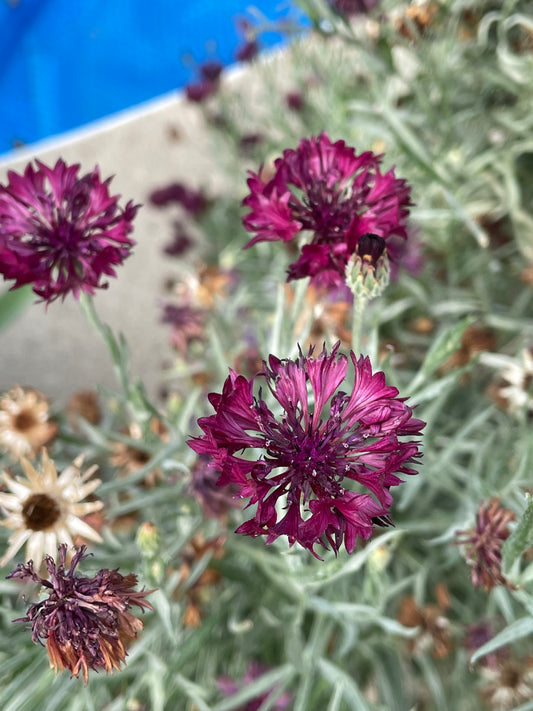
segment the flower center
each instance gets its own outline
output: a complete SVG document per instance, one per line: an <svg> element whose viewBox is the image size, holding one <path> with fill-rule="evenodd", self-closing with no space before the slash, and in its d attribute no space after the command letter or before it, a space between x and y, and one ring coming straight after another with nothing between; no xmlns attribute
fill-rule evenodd
<svg viewBox="0 0 533 711"><path fill-rule="evenodd" d="M324 181L316 180L308 188L302 204L291 205L295 217L302 222L304 229L312 230L320 242L325 241L334 241L344 235L352 221L356 206L351 196L342 191L328 186Z"/></svg>
<svg viewBox="0 0 533 711"><path fill-rule="evenodd" d="M61 511L57 501L46 494L40 493L32 494L24 503L22 509L22 514L26 528L36 531L42 531L47 529L54 525L60 517Z"/></svg>
<svg viewBox="0 0 533 711"><path fill-rule="evenodd" d="M267 450L272 459L276 461L276 466L286 467L286 475L290 490L299 498L298 491L303 495L303 500L307 501L312 491L317 495L326 492L330 496L336 497L342 494L342 488L339 483L344 475L344 451L339 451L339 442L336 438L317 431L306 433L302 430L292 431L292 427L287 427L284 433L283 441L271 441L271 445Z"/></svg>
<svg viewBox="0 0 533 711"><path fill-rule="evenodd" d="M25 432L33 428L37 424L37 420L34 414L31 410L21 410L15 417L13 422L14 428L19 432Z"/></svg>

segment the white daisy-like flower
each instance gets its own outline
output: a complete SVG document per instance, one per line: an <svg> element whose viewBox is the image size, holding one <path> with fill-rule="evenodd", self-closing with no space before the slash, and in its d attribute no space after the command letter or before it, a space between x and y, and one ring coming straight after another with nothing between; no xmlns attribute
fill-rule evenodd
<svg viewBox="0 0 533 711"><path fill-rule="evenodd" d="M0 507L7 517L0 524L14 531L9 539L7 551L0 561L0 566L4 566L26 543L26 560L32 560L37 570L46 554L56 559L58 544L65 543L72 546L72 536L79 535L88 540L102 542L100 535L80 517L99 510L103 507L103 503L99 501L81 503L83 499L93 492L101 482L98 478L88 481L98 467L90 467L82 476L80 468L84 457L80 456L58 476L55 464L43 448L41 470L36 470L26 458L22 458L21 462L26 478L18 477L14 478L5 471L0 475L11 493L0 492Z"/></svg>
<svg viewBox="0 0 533 711"><path fill-rule="evenodd" d="M493 389L498 401L510 412L515 415L520 415L524 410L533 411L533 352L529 349L523 349L518 357L514 358L503 354L485 353L481 355L480 360L485 365L498 369L498 376L501 382L496 385Z"/></svg>
<svg viewBox="0 0 533 711"><path fill-rule="evenodd" d="M0 447L7 451L16 461L23 456L35 455L57 432L57 426L49 420L49 404L47 398L41 393L33 389L26 389L16 386L0 399Z"/></svg>

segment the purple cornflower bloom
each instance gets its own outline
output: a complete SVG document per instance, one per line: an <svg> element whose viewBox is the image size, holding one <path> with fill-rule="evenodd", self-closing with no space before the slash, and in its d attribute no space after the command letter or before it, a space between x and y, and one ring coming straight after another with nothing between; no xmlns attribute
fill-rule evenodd
<svg viewBox="0 0 533 711"><path fill-rule="evenodd" d="M239 487L235 485L222 488L217 486L218 473L208 465L212 459L206 455L200 455L191 470L191 478L190 489L193 494L201 504L206 518L222 518L230 508L235 508L240 504L235 500L238 493Z"/></svg>
<svg viewBox="0 0 533 711"><path fill-rule="evenodd" d="M267 544L286 534L291 546L297 542L317 556L314 545L331 546L336 554L343 542L348 553L353 552L358 538L369 539L374 525L390 525L391 487L402 483L397 474L417 474L410 466L420 455L418 441L409 438L419 435L425 423L412 417L412 410L394 387L387 386L383 372L372 373L369 358L349 353L355 371L351 395L339 389L347 374L349 358L338 353L339 343L328 354L325 347L317 358L311 349L306 357L301 353L296 360L281 360L271 355L260 373L282 413L276 417L263 398L261 390L253 396L254 377L248 379L231 370L221 394L211 393L209 399L216 412L197 421L205 434L188 441L193 450L212 457L212 467L220 473L219 486L239 484L241 498L250 498L249 505L257 504L255 515L236 530L249 536L267 535ZM248 451L261 450L261 455L245 459L237 455ZM280 502L285 513L279 521Z"/></svg>
<svg viewBox="0 0 533 711"><path fill-rule="evenodd" d="M185 86L185 92L188 100L194 103L202 103L217 92L219 85L218 81L204 79L200 81L190 83Z"/></svg>
<svg viewBox="0 0 533 711"><path fill-rule="evenodd" d="M378 4L380 0L329 0L329 4L340 14L347 16L362 14L365 14L374 8Z"/></svg>
<svg viewBox="0 0 533 711"><path fill-rule="evenodd" d="M292 91L285 94L285 102L288 108L296 112L302 111L305 105L305 100L304 96L301 92L297 91Z"/></svg>
<svg viewBox="0 0 533 711"><path fill-rule="evenodd" d="M172 328L170 340L171 345L182 355L185 355L191 343L204 341L205 335L205 328L206 314L205 310L194 307L187 304L164 304L163 311L162 323L170 324Z"/></svg>
<svg viewBox="0 0 533 711"><path fill-rule="evenodd" d="M25 617L14 621L31 623L33 643L45 641L51 664L56 671L71 670L71 676L79 677L80 670L87 684L89 669L112 671L121 667L127 654L126 648L143 627L142 622L128 610L133 604L142 609L154 609L144 598L153 591L133 591L138 578L133 573L123 577L117 570L102 569L92 578L76 575L74 571L79 562L88 556L84 545L73 556L69 569L66 569L67 553L66 543L58 546L59 556L58 564L49 556L44 556L50 580L41 577L34 569L33 561L20 565L7 577L25 582L34 581L48 590L48 597L40 602L31 604Z"/></svg>
<svg viewBox="0 0 533 711"><path fill-rule="evenodd" d="M194 246L194 240L186 231L181 223L177 222L174 225L174 230L172 240L164 247L163 252L168 255L174 257L181 257L189 251Z"/></svg>
<svg viewBox="0 0 533 711"><path fill-rule="evenodd" d="M256 235L246 244L247 248L260 241L292 240L296 235L305 230L311 232L311 241L303 246L299 259L288 267L288 281L309 276L317 286L338 286L344 282L346 264L356 249L359 238L367 232L386 239L388 256L394 261L398 250L394 242L387 242L394 235L407 239L407 218L410 202L410 190L405 180L396 178L393 169L382 175L379 168L381 157L367 151L359 155L342 141L332 143L325 132L316 137L301 140L298 148L285 150L282 157L275 160L274 175L265 182L261 170L257 173L250 172L248 182L250 193L242 202L251 210L243 219L244 228Z"/></svg>
<svg viewBox="0 0 533 711"><path fill-rule="evenodd" d="M179 203L188 212L192 215L195 216L202 212L207 206L207 199L203 192L187 186L180 182L173 182L164 187L153 190L149 197L150 202L153 206L160 207L164 207L171 203Z"/></svg>
<svg viewBox="0 0 533 711"><path fill-rule="evenodd" d="M123 210L118 205L119 195L109 195L110 178L102 182L97 166L91 173L78 178L79 164L68 166L61 158L52 169L37 160L37 170L29 162L22 176L9 170L7 186L0 185L0 272L7 279L15 279L13 289L31 283L35 293L48 303L71 292L77 299L81 290L93 295L96 288L106 288L108 283L102 283L103 275L116 276L113 266L121 263L131 252L134 242L128 235L132 230L132 222L139 206L130 201Z"/></svg>
<svg viewBox="0 0 533 711"><path fill-rule="evenodd" d="M224 67L222 63L216 60L211 60L205 62L201 64L199 68L199 72L202 78L208 81L216 81L219 79Z"/></svg>
<svg viewBox="0 0 533 711"><path fill-rule="evenodd" d="M260 664L256 662L251 662L248 667L240 683L227 676L220 677L217 681L217 685L222 692L229 698L269 671L271 669L266 665ZM257 711L272 694L272 689L251 700L233 711ZM275 711L284 711L288 708L292 701L291 695L287 692L282 692L272 708Z"/></svg>
<svg viewBox="0 0 533 711"><path fill-rule="evenodd" d="M240 62L251 62L258 55L259 51L259 43L255 40L247 40L241 45L236 49L235 55L235 59Z"/></svg>

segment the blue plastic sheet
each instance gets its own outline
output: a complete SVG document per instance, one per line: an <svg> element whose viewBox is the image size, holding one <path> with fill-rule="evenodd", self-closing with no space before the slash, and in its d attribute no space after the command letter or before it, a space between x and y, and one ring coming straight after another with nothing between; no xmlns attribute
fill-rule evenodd
<svg viewBox="0 0 533 711"><path fill-rule="evenodd" d="M245 40L236 28L235 17L252 17L246 12L253 3L268 19L294 18L294 9L279 0L172 0L0 0L0 155L18 144L25 144L69 130L179 88L195 79L193 63L216 58L226 66L234 60L235 50ZM262 47L281 41L280 35L269 34L263 40Z"/></svg>

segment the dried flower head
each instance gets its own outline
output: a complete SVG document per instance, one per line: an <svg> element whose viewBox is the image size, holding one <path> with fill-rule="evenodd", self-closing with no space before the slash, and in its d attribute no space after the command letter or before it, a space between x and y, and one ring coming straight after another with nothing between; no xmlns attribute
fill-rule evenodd
<svg viewBox="0 0 533 711"><path fill-rule="evenodd" d="M240 681L236 681L230 677L224 676L217 679L217 684L220 690L228 697L232 696L255 680L259 678L268 672L270 668L266 665L255 662L250 663L243 677ZM275 689L272 689L236 708L235 711L258 711L272 695ZM270 708L274 711L286 711L292 702L292 695L288 692L282 692L273 705L268 704L268 708Z"/></svg>
<svg viewBox="0 0 533 711"><path fill-rule="evenodd" d="M351 395L339 389L347 374L348 358L338 352L338 343L328 355L325 347L318 357L313 357L313 349L294 360L281 360L271 355L258 376L264 379L282 415L276 417L263 398L261 390L253 396L254 377L247 379L231 370L221 394L211 393L209 399L216 412L197 421L205 434L188 442L197 453L213 457L212 468L221 473L218 485L238 484L241 498L250 498L250 505L257 504L255 515L236 531L251 536L266 535L268 544L285 534L292 546L296 541L316 555L313 547L318 544L338 552L343 541L349 554L354 550L358 537L369 539L374 525L390 525L391 488L402 482L397 473L417 474L410 465L420 456L418 442L409 438L419 435L425 423L412 417L412 410L394 387L387 386L383 372L372 373L369 358L350 356L354 369ZM261 451L260 457L240 458L237 453L248 454L249 450ZM278 520L282 505L286 514Z"/></svg>
<svg viewBox="0 0 533 711"><path fill-rule="evenodd" d="M87 389L74 392L66 403L66 410L70 424L77 429L79 417L96 426L100 422L102 414L99 403L98 394L95 390L91 390Z"/></svg>
<svg viewBox="0 0 533 711"><path fill-rule="evenodd" d="M47 398L41 393L36 390L16 386L0 399L0 446L8 452L13 459L17 460L24 456L35 456L38 451L54 437L57 432L57 425L49 420L49 403Z"/></svg>
<svg viewBox="0 0 533 711"><path fill-rule="evenodd" d="M502 547L504 542L510 535L508 524L516 518L513 512L501 506L498 499L493 499L481 502L476 517L476 524L473 529L457 531L456 543L464 547L465 558L472 567L472 582L477 587L483 587L487 591L498 585L512 586L502 574Z"/></svg>
<svg viewBox="0 0 533 711"><path fill-rule="evenodd" d="M143 429L137 422L131 422L125 434L133 441L129 442L118 441L113 443L110 458L111 465L121 470L122 475L129 475L145 467L153 456L152 449L163 441L167 442L169 438L168 431L162 421L153 416ZM153 486L164 478L160 467L156 467L147 473L143 481L146 486ZM138 445L133 443L138 441Z"/></svg>
<svg viewBox="0 0 533 711"><path fill-rule="evenodd" d="M90 668L98 672L101 668L111 673L125 662L126 649L143 627L143 623L128 610L135 605L142 609L154 609L144 598L153 591L133 591L138 579L134 574L123 576L116 570L101 569L94 577L81 576L74 572L80 561L88 557L85 545L75 553L67 571L67 546L63 543L59 547L58 563L50 556L44 557L50 580L43 579L35 570L33 561L20 565L7 577L25 582L33 581L42 585L48 594L47 598L29 606L26 617L14 621L31 623L33 643L45 642L51 665L56 672L68 669L72 676L78 677L81 671L86 684Z"/></svg>
<svg viewBox="0 0 533 711"><path fill-rule="evenodd" d="M29 162L23 175L8 171L8 186L0 186L0 272L7 279L15 279L13 289L31 283L35 293L48 303L71 292L77 299L81 290L93 295L95 289L108 287L102 280L103 275L115 276L114 265L121 264L131 252L134 242L128 235L132 230L132 222L138 208L130 201L123 210L118 207L119 196L109 195L109 179L102 181L97 167L90 173L78 178L79 164L69 166L59 159L53 169L36 160L36 169Z"/></svg>
<svg viewBox="0 0 533 711"><path fill-rule="evenodd" d="M288 268L288 280L310 276L314 283L339 285L343 283L347 263L356 250L359 239L366 234L372 234L386 240L389 256L394 260L397 248L393 242L387 242L392 235L407 238L406 223L410 201L410 189L404 180L395 178L393 168L383 175L379 168L381 157L369 151L356 155L354 150L342 141L332 143L325 132L317 137L302 139L296 150L285 150L282 157L275 160L273 176L265 182L261 173L250 172L248 183L251 192L242 203L251 210L243 219L245 228L256 235L245 246L249 247L259 241L292 240L299 232L308 231L311 235L311 241L303 246L299 259Z"/></svg>
<svg viewBox="0 0 533 711"><path fill-rule="evenodd" d="M402 600L398 616L399 621L406 627L418 627L420 631L416 638L408 643L409 648L416 653L421 653L431 650L432 655L438 660L448 656L453 648L453 644L450 634L450 622L446 616L446 612L450 604L448 588L441 582L435 588L436 604L429 604L422 607L418 606L413 596L408 596Z"/></svg>
<svg viewBox="0 0 533 711"><path fill-rule="evenodd" d="M86 539L99 542L103 539L80 517L103 508L103 503L98 501L79 503L99 486L100 480L91 478L97 467L93 466L82 475L80 469L84 456L79 457L58 476L54 462L50 459L45 449L43 449L41 470L36 470L26 458L20 461L27 479L14 478L5 472L0 475L11 493L0 492L0 505L7 514L1 525L13 530L6 553L0 561L0 566L4 566L26 542L26 558L32 560L38 567L45 555L54 556L59 543L67 543L72 546L72 535L79 535Z"/></svg>
<svg viewBox="0 0 533 711"><path fill-rule="evenodd" d="M185 606L183 617L183 624L187 627L197 627L201 626L205 606L212 598L214 593L213 588L221 582L222 576L219 570L209 564L205 565L206 560L218 560L224 557L225 553L224 547L225 537L221 536L207 540L200 535L193 537L181 553L182 561L179 568L180 576L180 583L176 591L177 595L184 598ZM201 561L201 570L199 574L195 568Z"/></svg>
<svg viewBox="0 0 533 711"><path fill-rule="evenodd" d="M497 380L488 391L502 408L509 411L513 415L519 417L524 411L531 415L533 411L533 349L523 349L519 355L515 358L503 354L491 353L482 354L480 360L483 364L498 370Z"/></svg>
<svg viewBox="0 0 533 711"><path fill-rule="evenodd" d="M480 691L481 696L488 706L496 711L504 711L508 709L516 709L518 704L533 700L533 657L522 659L509 659L494 667L483 667L481 673L484 683Z"/></svg>
<svg viewBox="0 0 533 711"><path fill-rule="evenodd" d="M493 331L480 325L470 325L465 330L461 338L460 347L448 358L439 371L444 373L464 366L471 362L473 358L477 355L486 351L490 351L494 349L496 345L496 339Z"/></svg>

